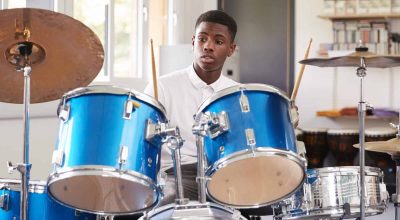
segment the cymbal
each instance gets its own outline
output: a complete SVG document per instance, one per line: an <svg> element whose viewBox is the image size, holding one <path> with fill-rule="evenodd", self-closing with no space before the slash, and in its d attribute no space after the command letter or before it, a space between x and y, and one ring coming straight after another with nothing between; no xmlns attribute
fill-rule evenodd
<svg viewBox="0 0 400 220"><path fill-rule="evenodd" d="M75 19L63 14L41 9L22 8L14 9L0 10L0 53L4 53L0 56L0 102L15 103L23 103L24 76L23 72L17 72L15 68L21 68L28 62L32 69L30 76L31 81L30 86L31 103L38 103L50 101L58 99L66 92L76 88L86 86L93 81L102 67L104 58L104 51L101 42L94 32L82 23ZM20 43L30 42L32 47L32 53L27 61L19 49Z"/></svg>
<svg viewBox="0 0 400 220"><path fill-rule="evenodd" d="M314 58L302 60L298 63L315 66L322 67L360 67L360 59L364 56L366 67L386 68L400 66L400 56L379 56L373 53L366 51L357 51L344 56L335 57L329 58Z"/></svg>
<svg viewBox="0 0 400 220"><path fill-rule="evenodd" d="M365 150L377 152L387 153L392 155L395 154L400 154L400 139L398 138L394 138L387 141L365 142ZM359 148L359 144L355 144L354 147Z"/></svg>

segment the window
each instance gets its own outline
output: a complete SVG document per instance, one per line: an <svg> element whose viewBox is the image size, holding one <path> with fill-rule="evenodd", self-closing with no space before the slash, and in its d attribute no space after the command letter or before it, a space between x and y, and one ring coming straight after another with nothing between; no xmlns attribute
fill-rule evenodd
<svg viewBox="0 0 400 220"><path fill-rule="evenodd" d="M135 1L129 0L103 0L99 1L85 0L73 0L73 17L81 21L93 30L102 40L106 53L104 69L99 75L96 80L101 81L116 80L119 78L133 78L140 79L147 78L151 71L150 42L150 38L153 39L156 61L158 63L158 46L166 42L166 28L167 20L166 11L167 0L139 0Z"/></svg>
<svg viewBox="0 0 400 220"><path fill-rule="evenodd" d="M19 8L23 8L26 7L26 0L3 0L2 3L2 8L5 9Z"/></svg>

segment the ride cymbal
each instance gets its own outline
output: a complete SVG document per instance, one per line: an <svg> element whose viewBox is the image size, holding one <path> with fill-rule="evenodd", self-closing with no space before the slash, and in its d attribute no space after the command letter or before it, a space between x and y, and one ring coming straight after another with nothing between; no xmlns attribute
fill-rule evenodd
<svg viewBox="0 0 400 220"><path fill-rule="evenodd" d="M328 58L314 58L302 60L298 63L315 66L322 67L359 67L361 63L360 59L364 57L366 67L385 68L400 66L400 56L380 56L370 52L366 51L358 51L354 52L349 54L350 55Z"/></svg>
<svg viewBox="0 0 400 220"><path fill-rule="evenodd" d="M15 103L23 103L24 76L23 72L17 72L16 69L21 69L27 64L31 66L32 70L30 75L31 83L31 98L30 103L38 103L50 101L58 99L66 92L76 88L86 86L93 81L99 72L103 64L104 56L104 51L101 42L94 32L82 23L75 19L63 14L41 9L22 8L14 9L0 10L0 53L4 53L0 57L0 102ZM25 53L32 54L26 59Z"/></svg>
<svg viewBox="0 0 400 220"><path fill-rule="evenodd" d="M387 141L365 142L365 150L377 152L386 153L393 155L394 154L400 154L400 139L398 138L394 138ZM359 148L359 144L355 144L354 147Z"/></svg>

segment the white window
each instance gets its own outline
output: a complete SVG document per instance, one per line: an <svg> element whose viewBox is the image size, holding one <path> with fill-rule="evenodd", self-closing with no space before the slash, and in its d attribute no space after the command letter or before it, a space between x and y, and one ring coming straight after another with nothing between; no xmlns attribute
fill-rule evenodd
<svg viewBox="0 0 400 220"><path fill-rule="evenodd" d="M158 47L166 42L167 7L167 0L139 0L135 1L129 0L103 0L99 1L87 0L73 0L73 7L72 16L81 21L93 30L101 39L105 49L105 61L103 69L96 79L99 82L109 82L112 84L130 86L126 82L140 82L143 88L143 84L149 80L151 75L151 64L150 39L153 39L155 54L155 62L158 63Z"/></svg>

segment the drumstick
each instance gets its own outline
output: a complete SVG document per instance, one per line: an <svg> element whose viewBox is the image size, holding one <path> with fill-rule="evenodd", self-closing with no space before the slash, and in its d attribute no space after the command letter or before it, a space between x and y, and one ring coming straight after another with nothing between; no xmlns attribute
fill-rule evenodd
<svg viewBox="0 0 400 220"><path fill-rule="evenodd" d="M154 55L153 41L154 40L150 39L151 47L151 53L152 69L152 73L153 85L154 97L157 101L158 99L158 91L157 86L156 69Z"/></svg>
<svg viewBox="0 0 400 220"><path fill-rule="evenodd" d="M302 64L300 70L299 75L295 83L294 89L292 93L291 100L293 100L294 101L297 95L298 90L302 77L305 67L305 64ZM304 59L307 59L308 57L308 56L312 41L312 38L310 38L307 49L305 54Z"/></svg>

